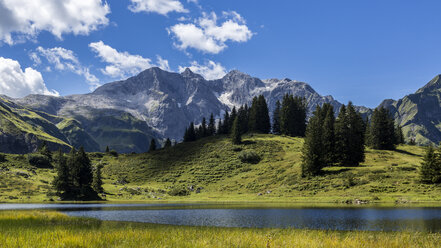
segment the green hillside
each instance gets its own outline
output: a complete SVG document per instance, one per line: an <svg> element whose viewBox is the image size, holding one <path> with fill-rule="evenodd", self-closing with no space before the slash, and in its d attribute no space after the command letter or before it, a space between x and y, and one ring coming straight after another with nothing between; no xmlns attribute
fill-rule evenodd
<svg viewBox="0 0 441 248"><path fill-rule="evenodd" d="M96 153L89 154L94 164L104 164L104 187L107 193L107 200L124 201L166 200L193 201L286 201L309 202L351 202L357 199L373 202L441 202L441 186L421 184L419 180L419 168L424 148L406 145L398 147L396 151L367 150L366 161L357 167L326 167L322 175L312 178L300 178L300 171L302 139L270 135L253 135L244 137L244 144L235 146L225 137L212 137L189 143L183 143L171 148L150 153L113 156L109 154ZM42 201L56 198L53 194L50 184L54 174L52 169L40 169L32 167L27 163L26 156L7 155L7 162L0 163L0 201ZM252 163L240 161L242 156L253 152L259 155L260 161ZM188 190L189 196L173 196L186 193L184 187Z"/></svg>
<svg viewBox="0 0 441 248"><path fill-rule="evenodd" d="M44 118L38 113L17 105L7 100L0 98L0 150L4 152L17 153L25 153L34 151L42 141L46 141L52 149L56 149L61 148L67 151L70 147L67 139L53 123Z"/></svg>

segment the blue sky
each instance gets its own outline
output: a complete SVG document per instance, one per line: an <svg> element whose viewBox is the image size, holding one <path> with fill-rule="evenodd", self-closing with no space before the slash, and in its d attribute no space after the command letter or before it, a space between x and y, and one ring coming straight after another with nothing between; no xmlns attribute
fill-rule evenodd
<svg viewBox="0 0 441 248"><path fill-rule="evenodd" d="M188 66L209 78L219 77L231 69L236 69L261 78L288 78L307 82L322 95L331 95L343 103L352 100L355 104L375 107L385 98L397 99L415 91L441 72L441 37L439 12L441 1L371 0L323 1L197 0L87 0L78 1L70 0L2 0L0 4L0 93L17 97L32 93L55 94L64 95L90 92L99 85L127 77L151 66L157 66L177 72Z"/></svg>

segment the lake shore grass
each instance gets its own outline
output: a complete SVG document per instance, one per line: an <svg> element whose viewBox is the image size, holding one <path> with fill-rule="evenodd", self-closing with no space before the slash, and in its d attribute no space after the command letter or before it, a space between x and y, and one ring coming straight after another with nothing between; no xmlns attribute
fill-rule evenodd
<svg viewBox="0 0 441 248"><path fill-rule="evenodd" d="M22 248L31 247L192 247L306 247L310 248L321 247L438 247L441 242L441 233L402 232L341 231L331 231L288 229L227 228L209 227L197 227L162 225L124 222L101 221L93 219L70 217L56 211L0 211L0 247L18 247Z"/></svg>

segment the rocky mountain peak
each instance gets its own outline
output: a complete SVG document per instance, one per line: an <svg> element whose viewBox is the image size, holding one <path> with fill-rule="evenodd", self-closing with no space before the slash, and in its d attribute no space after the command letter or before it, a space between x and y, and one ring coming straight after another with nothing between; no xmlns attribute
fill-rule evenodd
<svg viewBox="0 0 441 248"><path fill-rule="evenodd" d="M435 90L440 90L441 88L441 74L440 74L436 76L424 86L417 91L416 93L420 93L427 92Z"/></svg>

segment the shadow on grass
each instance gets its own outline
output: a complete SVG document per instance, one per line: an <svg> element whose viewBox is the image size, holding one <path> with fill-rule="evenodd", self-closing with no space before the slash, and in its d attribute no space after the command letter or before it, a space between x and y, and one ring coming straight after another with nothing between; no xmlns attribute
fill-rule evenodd
<svg viewBox="0 0 441 248"><path fill-rule="evenodd" d="M346 172L350 170L349 168L341 168L337 170L322 170L321 175L323 176L332 175L336 175Z"/></svg>
<svg viewBox="0 0 441 248"><path fill-rule="evenodd" d="M241 144L248 145L256 144L256 142L255 141L245 140L241 142L243 143Z"/></svg>
<svg viewBox="0 0 441 248"><path fill-rule="evenodd" d="M399 153L405 154L408 155L416 156L420 157L422 156L414 153L412 153L404 150L398 149L394 150Z"/></svg>

